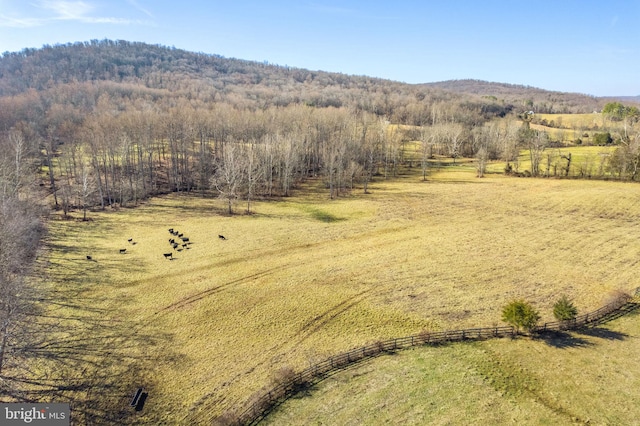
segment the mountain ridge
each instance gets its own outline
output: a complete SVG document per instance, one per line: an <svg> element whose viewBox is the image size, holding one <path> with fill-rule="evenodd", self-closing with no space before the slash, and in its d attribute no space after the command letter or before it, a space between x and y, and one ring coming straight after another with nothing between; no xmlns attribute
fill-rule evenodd
<svg viewBox="0 0 640 426"><path fill-rule="evenodd" d="M148 89L157 89L194 94L211 99L231 91L240 91L250 98L265 97L277 105L299 102L321 107L346 105L355 99L371 96L385 98L382 102L390 102L392 97L432 101L463 97L472 102L492 102L505 105L510 104L519 109L527 108L542 112L591 112L602 107L608 98L573 93L552 91L528 86L469 79L415 84L404 83L376 77L349 75L335 72L310 70L261 62L230 58L215 54L197 53L166 46L120 40L93 40L50 46L46 45L39 49L28 48L18 52L5 52L0 57L0 96L12 96L31 90L42 91L57 85L85 82L111 81L120 84L131 84ZM380 114L390 113L383 108L375 111Z"/></svg>

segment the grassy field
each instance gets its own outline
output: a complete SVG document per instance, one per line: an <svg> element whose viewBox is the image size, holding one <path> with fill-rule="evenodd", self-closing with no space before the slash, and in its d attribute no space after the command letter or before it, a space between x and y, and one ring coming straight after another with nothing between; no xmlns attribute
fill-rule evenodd
<svg viewBox="0 0 640 426"><path fill-rule="evenodd" d="M629 291L637 287L637 265L640 258L640 211L636 185L626 183L509 178L496 174L478 180L469 164L433 170L427 182L422 182L417 169L393 181L374 181L368 195L360 193L330 201L326 190L312 181L294 197L255 204L255 215L225 216L222 201L175 194L153 199L138 208L89 214L92 221L52 220L47 253L49 320L58 324L56 343L34 367L47 381L56 384L55 401L72 400L77 422L145 424L204 424L218 414L243 404L254 392L269 384L281 366L299 369L328 356L375 340L434 330L500 324L500 307L516 297L533 302L546 320L551 318L552 305L562 293L571 297L582 312L598 308L617 290ZM162 256L170 251L168 228L176 228L194 243L169 261ZM143 412L135 413L126 406L134 390L143 384L150 394ZM477 348L446 348L463 353ZM55 359L73 358L63 367ZM508 343L496 341L495 351Z"/></svg>
<svg viewBox="0 0 640 426"><path fill-rule="evenodd" d="M377 424L482 425L493 424L572 424L629 425L638 424L640 412L635 393L640 385L640 378L636 356L640 351L640 315L636 313L609 324L580 332L546 336L546 339L507 339L414 349L377 358L332 375L305 393L288 400L268 416L264 424L281 425L335 424L346 425Z"/></svg>
<svg viewBox="0 0 640 426"><path fill-rule="evenodd" d="M539 113L535 115L536 120L546 120L548 124L553 121L556 127L562 127L568 129L592 129L605 126L606 124L603 115L599 113L579 114L541 114Z"/></svg>
<svg viewBox="0 0 640 426"><path fill-rule="evenodd" d="M605 131L613 124L605 119L601 113L591 113L589 114L535 114L535 123L531 123L531 128L547 132L549 136L552 140L561 141L568 143L573 143L579 139L585 144L589 143L594 134Z"/></svg>
<svg viewBox="0 0 640 426"><path fill-rule="evenodd" d="M571 163L569 171L569 177L585 177L589 175L593 177L603 177L614 178L607 169L606 159L614 153L616 146L571 146L560 148L547 148L542 153L540 168L541 174L545 175L548 161L550 163L549 175L554 177L554 165L556 165L555 172L557 176L565 176L565 168L568 160L561 158L571 153ZM518 159L518 171L523 172L526 170L531 170L531 163L529 150L521 150ZM494 162L488 166L488 172L499 173L504 172L505 163L501 162ZM510 163L515 167L515 162Z"/></svg>

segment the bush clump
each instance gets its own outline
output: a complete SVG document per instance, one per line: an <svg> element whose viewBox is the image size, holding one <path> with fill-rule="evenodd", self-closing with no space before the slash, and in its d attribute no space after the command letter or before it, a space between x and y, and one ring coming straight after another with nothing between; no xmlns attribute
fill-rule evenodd
<svg viewBox="0 0 640 426"><path fill-rule="evenodd" d="M533 330L536 326L540 318L539 314L531 304L522 300L514 300L505 306L502 311L502 320L511 325L516 329L516 333L523 329L529 331Z"/></svg>

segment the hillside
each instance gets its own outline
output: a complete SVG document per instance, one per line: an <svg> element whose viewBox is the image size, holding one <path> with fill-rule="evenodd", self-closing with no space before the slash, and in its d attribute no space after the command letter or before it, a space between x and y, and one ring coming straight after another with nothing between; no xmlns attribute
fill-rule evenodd
<svg viewBox="0 0 640 426"><path fill-rule="evenodd" d="M122 87L135 88L139 96L158 95L158 90L163 91L162 96L183 96L208 102L231 103L238 107L288 106L294 104L302 104L319 107L354 107L382 115L392 116L409 104L459 100L462 96L435 89L427 90L402 83L362 76L350 76L342 74L307 70L186 51L168 47L126 41L94 40L90 42L51 46L40 49L28 49L15 53L5 53L0 59L0 97L18 95L29 91L46 92L58 87L84 83L103 84L107 82L116 83Z"/></svg>
<svg viewBox="0 0 640 426"><path fill-rule="evenodd" d="M427 87L458 93L478 95L484 98L497 99L523 107L528 108L540 113L586 113L601 109L605 99L582 94L550 91L528 86L468 79L463 80L451 80L426 84Z"/></svg>
<svg viewBox="0 0 640 426"><path fill-rule="evenodd" d="M503 113L526 107L534 108L539 112L589 112L602 106L603 101L589 96L546 91L529 87L469 80L454 80L446 82L414 85L376 78L302 69L186 51L170 47L127 41L93 40L85 43L80 42L5 53L0 57L0 97L18 95L32 89L41 92L60 86L88 82L111 82L135 87L144 93L154 90L165 90L175 95L182 95L210 101L239 100L256 104L282 106L299 103L322 107L352 106L410 124L422 124L423 118L415 116L416 106L438 102L465 102L500 105Z"/></svg>

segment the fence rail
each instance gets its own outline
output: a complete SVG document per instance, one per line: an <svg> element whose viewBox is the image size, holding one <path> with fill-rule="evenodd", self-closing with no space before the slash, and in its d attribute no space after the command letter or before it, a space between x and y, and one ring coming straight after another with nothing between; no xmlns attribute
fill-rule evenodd
<svg viewBox="0 0 640 426"><path fill-rule="evenodd" d="M250 401L245 409L223 422L232 424L249 425L258 421L268 414L277 404L287 399L302 388L310 385L326 376L330 373L367 358L375 357L380 354L422 345L431 345L468 340L482 340L492 338L498 338L518 335L517 329L510 326L503 326L440 331L436 332L422 332L418 334L375 342L331 357L321 362L315 364L299 372L290 374L274 387L265 390L257 397ZM586 325L605 321L613 318L613 314L617 313L624 314L627 310L622 309L634 299L640 298L640 286L635 292L635 296L622 295L612 302L594 311L581 315L570 321L562 321L548 322L531 330L531 333L577 329Z"/></svg>

